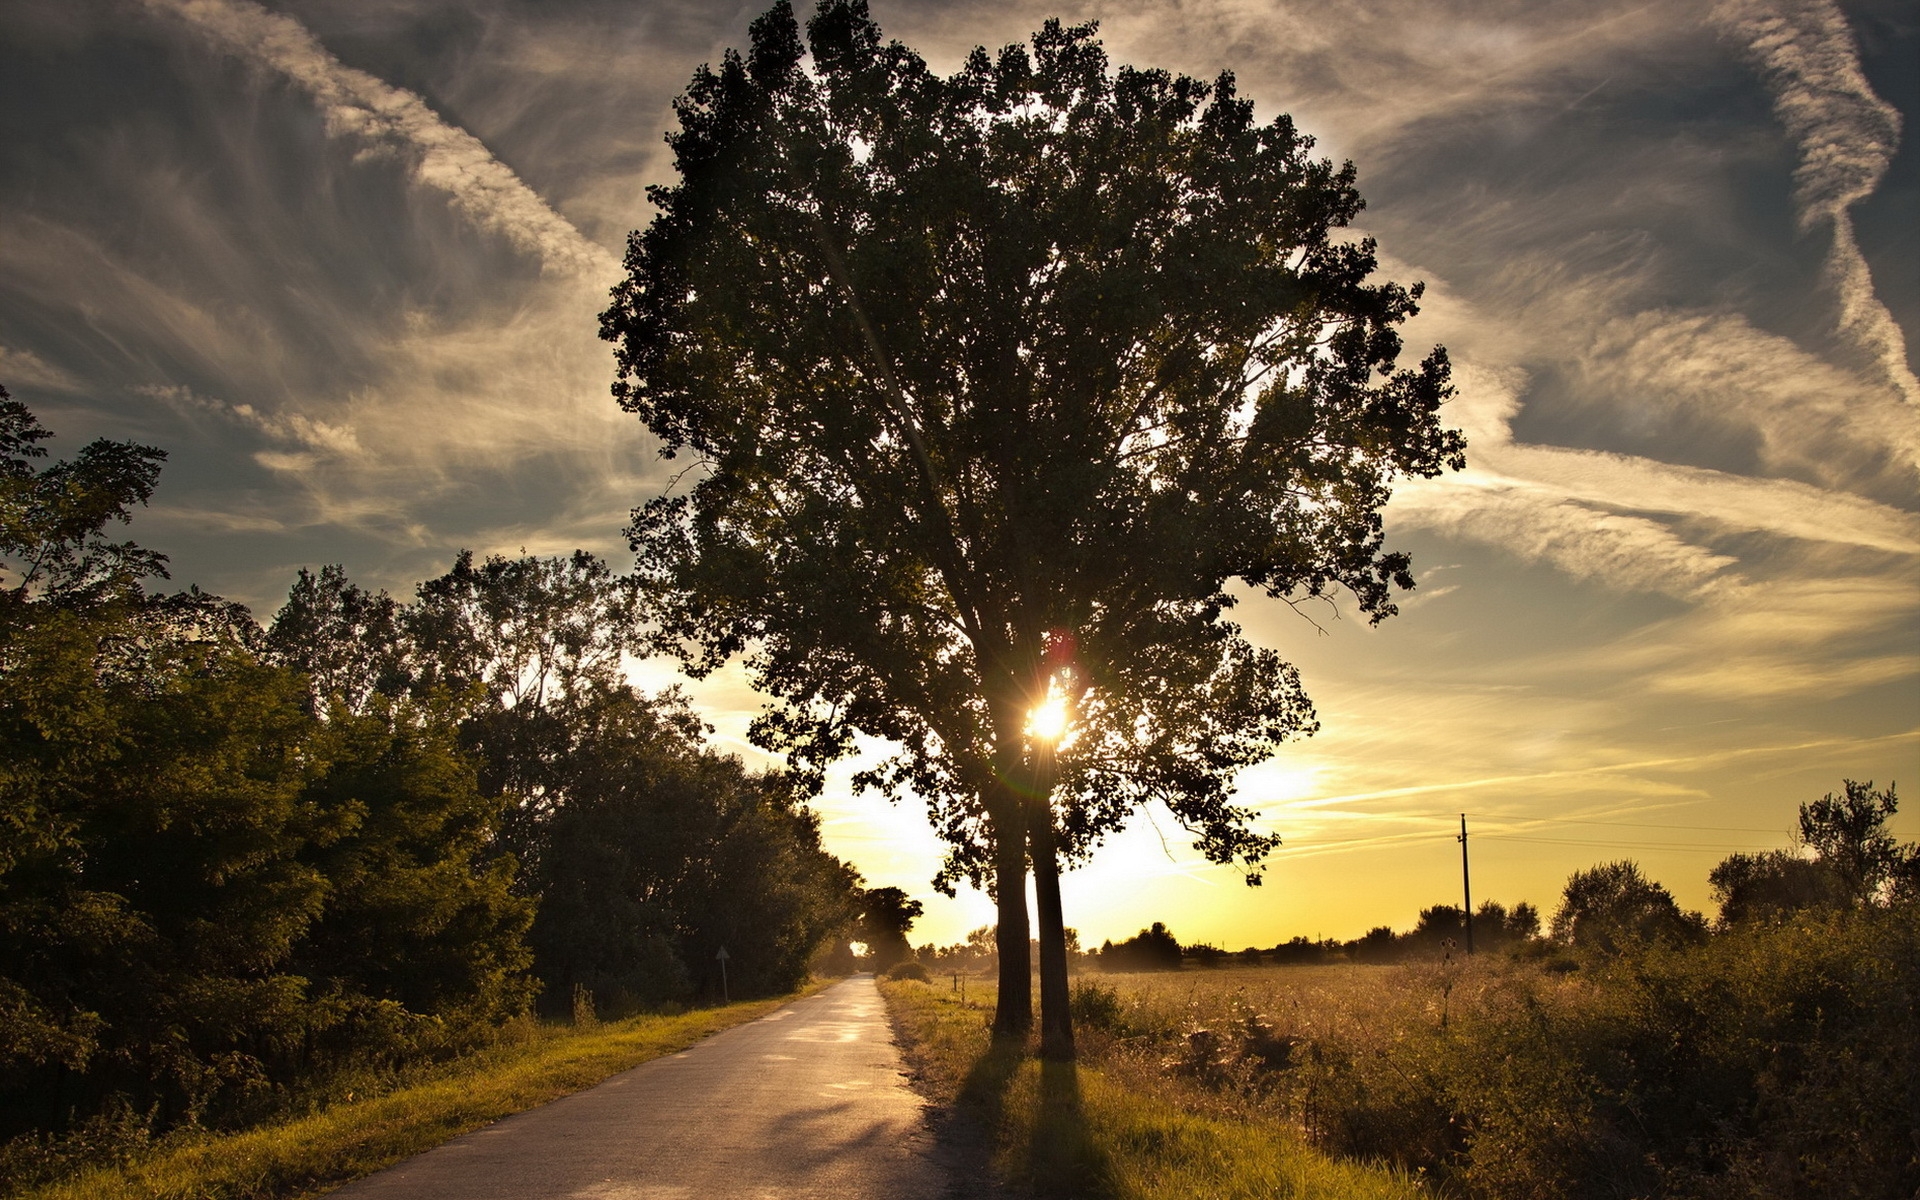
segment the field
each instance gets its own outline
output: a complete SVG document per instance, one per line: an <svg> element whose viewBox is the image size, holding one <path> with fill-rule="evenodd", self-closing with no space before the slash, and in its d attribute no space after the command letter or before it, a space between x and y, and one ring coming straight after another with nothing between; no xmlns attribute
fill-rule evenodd
<svg viewBox="0 0 1920 1200"><path fill-rule="evenodd" d="M1135 1063L1097 1051L1078 1067L1038 1062L1023 1045L991 1043L987 1026L994 996L991 982L970 981L965 1002L942 981L931 985L906 981L881 984L918 1086L936 1104L961 1107L985 1137L984 1164L993 1176L1042 1195L1147 1200L1286 1198L1290 1200L1421 1200L1427 1193L1402 1173L1366 1164L1338 1162L1310 1147L1298 1131L1225 1106L1206 1103L1204 1094L1161 1072L1134 1070ZM979 1150L963 1137L967 1152Z"/></svg>
<svg viewBox="0 0 1920 1200"><path fill-rule="evenodd" d="M1813 917L1609 960L1495 955L1413 965L1237 968L1079 976L1073 992L1083 1093L1121 1098L1141 1124L1194 1119L1262 1146L1296 1146L1368 1172L1382 1186L1490 1200L1626 1200L1631 1197L1910 1199L1920 1188L1920 919L1912 905L1853 916ZM1128 1197L1164 1194L1139 1183L1129 1151L1100 1137L1077 1157L1104 1167L1050 1173L1029 1116L1009 1121L1004 1104L994 1116L1000 1172L1053 1194ZM926 1072L964 1100L969 1072L960 1049L946 1049ZM955 1008L948 983L888 985L890 997ZM992 994L975 986L973 1029L979 1063L988 1063L984 1026ZM1218 1186L1209 1180L1201 1193L1312 1196L1315 1191Z"/></svg>

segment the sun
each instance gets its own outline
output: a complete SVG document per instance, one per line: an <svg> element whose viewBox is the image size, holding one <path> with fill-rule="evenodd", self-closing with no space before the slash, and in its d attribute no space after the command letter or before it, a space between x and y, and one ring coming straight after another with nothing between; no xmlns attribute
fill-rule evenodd
<svg viewBox="0 0 1920 1200"><path fill-rule="evenodd" d="M1064 696L1055 694L1031 710L1027 727L1028 733L1037 740L1049 743L1057 742L1065 732L1068 720L1067 708Z"/></svg>

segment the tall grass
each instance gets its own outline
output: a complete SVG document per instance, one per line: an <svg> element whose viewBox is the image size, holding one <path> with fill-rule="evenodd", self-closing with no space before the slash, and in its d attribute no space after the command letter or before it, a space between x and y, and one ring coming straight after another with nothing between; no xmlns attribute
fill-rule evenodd
<svg viewBox="0 0 1920 1200"><path fill-rule="evenodd" d="M1337 1155L1389 1161L1453 1194L1501 1200L1617 1200L1628 1197L1909 1199L1920 1192L1920 913L1909 907L1814 917L1724 933L1702 946L1659 948L1580 965L1492 956L1407 967L1276 968L1094 977L1079 985L1083 1043L1109 1076L1135 1091L1176 1080L1208 1097L1198 1107L1227 1119L1304 1129L1318 1146Z"/></svg>
<svg viewBox="0 0 1920 1200"><path fill-rule="evenodd" d="M434 1070L379 1096L346 1099L309 1115L231 1134L181 1132L120 1164L88 1168L61 1180L14 1194L21 1200L288 1200L315 1195L392 1164L490 1122L580 1090L638 1064L677 1051L716 1032L762 1015L785 1002L776 998L674 1015L644 1015L606 1024L589 1019L574 1027L527 1022L513 1038Z"/></svg>
<svg viewBox="0 0 1920 1200"><path fill-rule="evenodd" d="M991 1040L987 1021L993 998L991 985L972 990L967 1004L941 985L898 980L881 985L921 1084L938 1102L962 1105L987 1127L994 1173L1043 1195L1128 1200L1184 1200L1192 1196L1313 1200L1415 1200L1427 1194L1407 1177L1377 1167L1335 1160L1310 1148L1297 1130L1193 1104L1194 1092L1180 1085L1156 1086L1104 1070L1097 1055L1079 1067L1037 1061L1026 1045Z"/></svg>

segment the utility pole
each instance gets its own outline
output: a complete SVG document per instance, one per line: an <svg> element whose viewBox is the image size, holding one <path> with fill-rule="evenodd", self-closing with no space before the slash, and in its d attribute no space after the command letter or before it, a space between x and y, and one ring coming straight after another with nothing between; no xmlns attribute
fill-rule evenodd
<svg viewBox="0 0 1920 1200"><path fill-rule="evenodd" d="M1468 836L1465 813L1460 814L1460 832L1457 839L1461 846L1462 859L1463 895L1467 953L1471 955L1474 951L1473 926L1473 912L1471 902L1467 840Z"/></svg>

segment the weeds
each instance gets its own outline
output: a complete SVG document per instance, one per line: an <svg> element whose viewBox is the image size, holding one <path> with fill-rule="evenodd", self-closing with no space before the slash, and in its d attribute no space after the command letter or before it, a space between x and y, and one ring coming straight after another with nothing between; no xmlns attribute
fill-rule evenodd
<svg viewBox="0 0 1920 1200"><path fill-rule="evenodd" d="M1424 1192L1407 1177L1379 1167L1335 1161L1309 1147L1297 1129L1209 1107L1205 1090L1157 1071L1144 1081L1120 1067L1116 1053L1158 1043L1160 1008L1129 996L1125 987L1084 980L1073 992L1087 1062L1080 1065L1036 1061L1028 1045L991 1038L984 1011L944 989L898 981L882 986L922 1086L936 1101L958 1106L989 1131L994 1173L1043 1195L1108 1200L1181 1200L1198 1195L1233 1200L1280 1197L1301 1200L1418 1200ZM975 991L976 1003L992 1004L990 985Z"/></svg>
<svg viewBox="0 0 1920 1200"><path fill-rule="evenodd" d="M1920 916L1909 906L1852 915L1805 916L1791 923L1726 932L1704 945L1663 947L1570 970L1559 959L1498 956L1407 967L1330 966L1108 976L1079 985L1097 1034L1087 1044L1104 1072L1132 1092L1188 1088L1187 1109L1304 1132L1319 1147L1343 1157L1391 1162L1453 1194L1504 1200L1597 1200L1658 1195L1716 1200L1767 1197L1913 1197L1920 1183Z"/></svg>
<svg viewBox="0 0 1920 1200"><path fill-rule="evenodd" d="M17 1188L33 1177L61 1179L10 1193L20 1200L154 1200L161 1197L192 1197L196 1200L286 1200L318 1194L487 1123L591 1085L639 1063L682 1048L720 1030L764 1014L784 1000L746 1002L679 1015L648 1015L615 1022L585 1021L575 1025L525 1023L520 1035L368 1095L351 1092L305 1115L231 1134L185 1129L148 1144L139 1113L124 1113L117 1119L129 1128L98 1131L112 1145L83 1146L10 1143ZM80 1157L92 1165L75 1169Z"/></svg>

